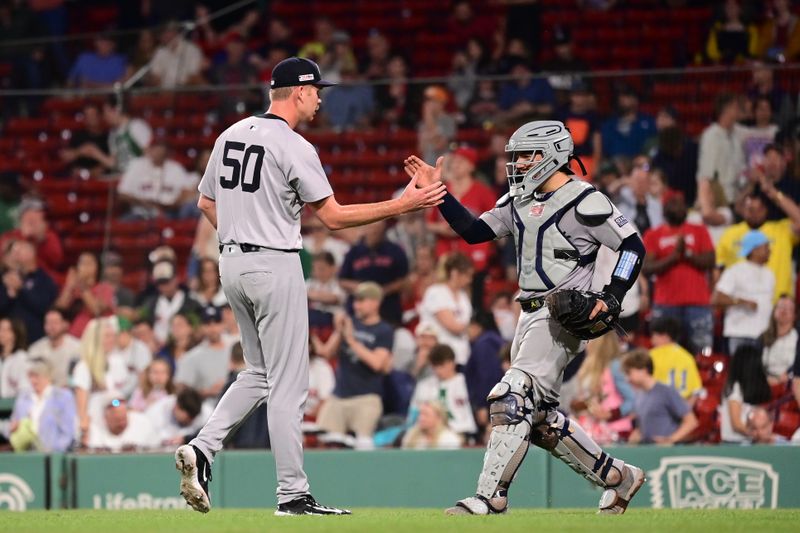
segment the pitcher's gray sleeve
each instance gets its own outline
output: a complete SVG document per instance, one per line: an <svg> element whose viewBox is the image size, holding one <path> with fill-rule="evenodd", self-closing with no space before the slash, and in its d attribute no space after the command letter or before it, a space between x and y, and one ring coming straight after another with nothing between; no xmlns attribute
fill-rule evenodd
<svg viewBox="0 0 800 533"><path fill-rule="evenodd" d="M204 196L212 200L216 200L216 188L220 177L219 168L220 152L224 144L222 141L222 135L216 141L205 170L198 187L199 192Z"/></svg>
<svg viewBox="0 0 800 533"><path fill-rule="evenodd" d="M297 192L301 202L310 203L318 201L332 195L333 191L321 164L319 157L313 145L298 137L299 142L291 143L286 147L292 152L285 155L288 164L286 175L289 185Z"/></svg>

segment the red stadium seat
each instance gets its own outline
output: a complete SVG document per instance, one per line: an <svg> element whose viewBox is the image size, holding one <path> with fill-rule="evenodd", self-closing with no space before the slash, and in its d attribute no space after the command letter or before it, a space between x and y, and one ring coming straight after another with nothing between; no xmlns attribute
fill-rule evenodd
<svg viewBox="0 0 800 533"><path fill-rule="evenodd" d="M137 95L129 99L128 104L128 112L134 115L139 115L148 112L157 113L161 113L167 110L175 109L176 101L176 97L172 94L147 94L145 95Z"/></svg>
<svg viewBox="0 0 800 533"><path fill-rule="evenodd" d="M72 116L54 116L50 126L50 131L60 135L64 131L74 132L82 130L84 127L83 121L77 119Z"/></svg>
<svg viewBox="0 0 800 533"><path fill-rule="evenodd" d="M49 98L43 103L41 110L43 114L48 115L52 114L57 115L66 115L73 116L81 110L87 101L94 99L78 98Z"/></svg>
<svg viewBox="0 0 800 533"><path fill-rule="evenodd" d="M5 135L22 136L38 135L40 133L47 131L49 124L49 119L45 118L10 118L5 127Z"/></svg>
<svg viewBox="0 0 800 533"><path fill-rule="evenodd" d="M158 224L156 221L148 220L138 220L134 221L113 221L111 227L111 233L116 236L138 236L151 234L155 234L158 229Z"/></svg>
<svg viewBox="0 0 800 533"><path fill-rule="evenodd" d="M786 410L779 410L774 425L773 432L786 438L791 438L798 429L800 429L800 413Z"/></svg>
<svg viewBox="0 0 800 533"><path fill-rule="evenodd" d="M705 397L698 398L695 403L693 411L698 421L698 426L692 435L692 440L704 442L720 442L719 432L718 409L720 402L720 396L715 393L707 393Z"/></svg>
<svg viewBox="0 0 800 533"><path fill-rule="evenodd" d="M771 385L771 396L773 401L778 400L784 397L788 394L791 394L790 382L786 383L782 383Z"/></svg>
<svg viewBox="0 0 800 533"><path fill-rule="evenodd" d="M123 275L123 285L129 289L137 293L143 291L146 287L148 279L148 272L141 270L137 271L127 272Z"/></svg>
<svg viewBox="0 0 800 533"><path fill-rule="evenodd" d="M141 255L145 257L160 244L160 238L156 235L144 235L146 236L126 237L117 237L112 240L112 247L118 250L124 255Z"/></svg>
<svg viewBox="0 0 800 533"><path fill-rule="evenodd" d="M64 249L66 254L72 256L76 256L85 251L98 252L102 250L104 241L102 237L69 237L63 240Z"/></svg>

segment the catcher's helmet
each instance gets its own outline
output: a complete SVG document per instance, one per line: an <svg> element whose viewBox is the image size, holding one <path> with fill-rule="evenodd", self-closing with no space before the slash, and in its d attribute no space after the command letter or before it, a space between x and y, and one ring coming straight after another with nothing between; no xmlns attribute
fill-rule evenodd
<svg viewBox="0 0 800 533"><path fill-rule="evenodd" d="M518 197L530 195L534 192L557 171L561 169L571 174L568 165L573 153L574 144L571 135L564 124L558 121L534 121L525 124L512 134L504 150L511 153L511 161L506 164L506 172L509 183L509 193L511 197ZM538 162L527 164L519 161L520 156L528 156L532 161L537 153L541 153L542 157Z"/></svg>

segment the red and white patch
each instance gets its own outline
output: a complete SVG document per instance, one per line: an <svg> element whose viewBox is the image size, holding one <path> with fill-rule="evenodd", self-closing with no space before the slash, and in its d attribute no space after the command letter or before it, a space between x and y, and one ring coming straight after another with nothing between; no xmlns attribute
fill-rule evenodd
<svg viewBox="0 0 800 533"><path fill-rule="evenodd" d="M529 216L539 218L541 217L545 209L545 204L541 203L532 204L529 212Z"/></svg>

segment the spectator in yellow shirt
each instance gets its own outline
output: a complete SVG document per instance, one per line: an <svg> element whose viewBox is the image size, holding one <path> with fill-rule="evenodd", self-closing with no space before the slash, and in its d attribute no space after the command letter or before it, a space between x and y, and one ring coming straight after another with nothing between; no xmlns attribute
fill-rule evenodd
<svg viewBox="0 0 800 533"><path fill-rule="evenodd" d="M653 320L651 327L651 343L653 347L650 351L650 355L653 362L653 377L659 382L673 387L692 407L696 397L702 389L702 384L694 357L675 341L680 335L680 324L675 318L667 317Z"/></svg>
<svg viewBox="0 0 800 533"><path fill-rule="evenodd" d="M771 253L767 265L775 277L774 304L782 294L794 295L794 273L792 267L792 248L799 242L798 235L800 231L800 208L795 202L778 190L768 180L763 180L760 189L749 194L744 200L743 221L728 228L723 234L717 246L717 264L720 270L731 266L741 260L740 254L743 237L753 229L757 229L766 235L770 242ZM767 221L769 199L774 203L789 217L776 221Z"/></svg>

